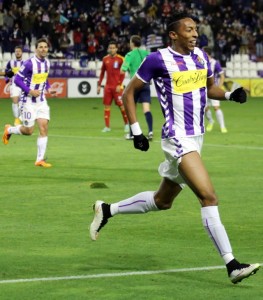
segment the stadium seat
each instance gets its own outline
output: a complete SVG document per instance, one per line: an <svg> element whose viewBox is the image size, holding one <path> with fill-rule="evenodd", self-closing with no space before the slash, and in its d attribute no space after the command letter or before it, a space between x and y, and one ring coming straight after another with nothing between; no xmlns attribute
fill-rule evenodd
<svg viewBox="0 0 263 300"><path fill-rule="evenodd" d="M3 60L7 62L8 61L12 59L12 56L10 52L4 52L3 55Z"/></svg>
<svg viewBox="0 0 263 300"><path fill-rule="evenodd" d="M102 66L103 62L100 60L99 59L96 63L96 69L99 69L100 70Z"/></svg>
<svg viewBox="0 0 263 300"><path fill-rule="evenodd" d="M242 77L245 78L250 78L250 74L249 70L245 69L243 69L241 73Z"/></svg>
<svg viewBox="0 0 263 300"><path fill-rule="evenodd" d="M78 60L73 60L71 64L72 68L76 70L80 70L81 68Z"/></svg>
<svg viewBox="0 0 263 300"><path fill-rule="evenodd" d="M25 60L26 60L30 58L30 53L26 52L23 52L23 57L22 55L24 61Z"/></svg>
<svg viewBox="0 0 263 300"><path fill-rule="evenodd" d="M236 62L241 62L241 55L239 54L234 54L233 57L233 61Z"/></svg>
<svg viewBox="0 0 263 300"><path fill-rule="evenodd" d="M257 62L256 65L256 69L259 71L263 71L263 62Z"/></svg>
<svg viewBox="0 0 263 300"><path fill-rule="evenodd" d="M227 76L225 77L232 78L233 76L233 70L231 69L226 69L225 75Z"/></svg>
<svg viewBox="0 0 263 300"><path fill-rule="evenodd" d="M227 61L226 64L226 69L232 69L234 66L233 61Z"/></svg>
<svg viewBox="0 0 263 300"><path fill-rule="evenodd" d="M258 78L259 76L257 70L251 70L249 71L250 75L250 78Z"/></svg>
<svg viewBox="0 0 263 300"><path fill-rule="evenodd" d="M234 64L234 70L238 70L242 69L241 61L235 61Z"/></svg>
<svg viewBox="0 0 263 300"><path fill-rule="evenodd" d="M240 69L234 69L233 73L233 77L237 78L241 78L242 76Z"/></svg>
<svg viewBox="0 0 263 300"><path fill-rule="evenodd" d="M241 54L241 61L244 62L248 62L250 59L248 54Z"/></svg>
<svg viewBox="0 0 263 300"><path fill-rule="evenodd" d="M94 61L89 61L88 64L88 69L91 70L96 70L97 69L96 66L96 62Z"/></svg>

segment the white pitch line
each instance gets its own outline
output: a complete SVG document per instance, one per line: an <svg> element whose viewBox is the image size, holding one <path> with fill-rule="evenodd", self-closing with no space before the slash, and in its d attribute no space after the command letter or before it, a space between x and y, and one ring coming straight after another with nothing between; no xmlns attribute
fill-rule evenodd
<svg viewBox="0 0 263 300"><path fill-rule="evenodd" d="M0 280L0 284L13 284L18 283L52 281L74 280L93 279L101 278L114 277L136 276L151 275L169 273L192 272L205 271L223 269L226 267L224 266L213 266L209 267L202 267L190 268L174 269L150 271L135 271L131 272L113 273L104 273L100 274L82 275L71 276L57 277L50 277L36 278L14 279L4 280ZM260 265L263 266L262 262Z"/></svg>

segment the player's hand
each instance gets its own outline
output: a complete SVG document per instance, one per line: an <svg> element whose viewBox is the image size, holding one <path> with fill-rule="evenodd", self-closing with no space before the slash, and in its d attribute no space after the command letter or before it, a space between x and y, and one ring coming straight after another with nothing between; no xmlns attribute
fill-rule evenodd
<svg viewBox="0 0 263 300"><path fill-rule="evenodd" d="M138 135L134 135L134 141L133 139L134 145L135 148L140 150L143 151L147 151L149 148L149 142L147 138L142 134Z"/></svg>
<svg viewBox="0 0 263 300"><path fill-rule="evenodd" d="M244 87L239 87L241 88L238 88L231 93L230 96L229 100L237 102L241 104L246 102L247 100L247 95L243 88Z"/></svg>
<svg viewBox="0 0 263 300"><path fill-rule="evenodd" d="M5 76L9 78L13 77L14 76L14 72L12 70L8 70L5 72Z"/></svg>

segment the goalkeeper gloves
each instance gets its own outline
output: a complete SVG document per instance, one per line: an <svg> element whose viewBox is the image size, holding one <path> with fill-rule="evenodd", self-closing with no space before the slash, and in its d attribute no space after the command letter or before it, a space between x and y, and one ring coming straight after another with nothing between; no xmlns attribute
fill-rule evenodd
<svg viewBox="0 0 263 300"><path fill-rule="evenodd" d="M246 102L247 100L247 95L243 88L244 87L239 87L241 88L238 88L231 93L229 99L230 101L234 101L239 103L241 104Z"/></svg>
<svg viewBox="0 0 263 300"><path fill-rule="evenodd" d="M5 72L5 76L10 78L14 76L14 72L12 70L8 70Z"/></svg>
<svg viewBox="0 0 263 300"><path fill-rule="evenodd" d="M135 148L140 150L143 151L147 151L149 148L149 142L147 138L142 134L138 135L134 135L134 141L133 139L134 145Z"/></svg>

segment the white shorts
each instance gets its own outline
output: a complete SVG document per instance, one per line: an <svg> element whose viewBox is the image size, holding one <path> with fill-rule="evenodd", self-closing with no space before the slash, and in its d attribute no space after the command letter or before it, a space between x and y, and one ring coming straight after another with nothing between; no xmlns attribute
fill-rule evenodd
<svg viewBox="0 0 263 300"><path fill-rule="evenodd" d="M10 85L10 97L19 97L22 91L20 87L19 87L13 83Z"/></svg>
<svg viewBox="0 0 263 300"><path fill-rule="evenodd" d="M207 106L213 106L211 107L220 106L220 102L221 101L217 100L210 99L208 97L207 101L208 99L207 104Z"/></svg>
<svg viewBox="0 0 263 300"><path fill-rule="evenodd" d="M34 126L36 120L40 118L50 120L50 109L46 101L42 101L44 102L30 103L22 103L21 110L21 119L25 127L30 127Z"/></svg>
<svg viewBox="0 0 263 300"><path fill-rule="evenodd" d="M167 178L174 182L178 183L183 189L186 185L184 180L181 176L178 168L182 158L182 156L190 152L197 151L200 155L203 143L203 135L199 136L187 137L178 138L174 138L162 140L161 145L165 155L165 161L161 163L158 169L160 176Z"/></svg>

